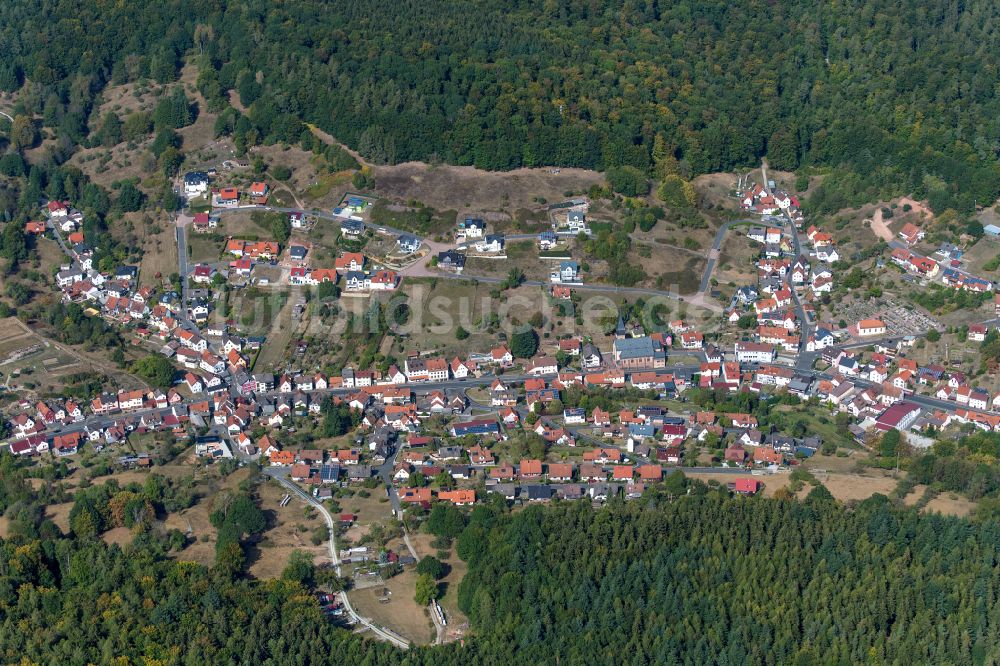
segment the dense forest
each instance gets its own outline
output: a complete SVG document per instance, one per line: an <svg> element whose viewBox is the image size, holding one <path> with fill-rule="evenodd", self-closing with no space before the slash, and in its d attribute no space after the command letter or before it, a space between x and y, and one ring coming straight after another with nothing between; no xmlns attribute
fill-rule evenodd
<svg viewBox="0 0 1000 666"><path fill-rule="evenodd" d="M869 194L904 191L929 198L935 209L971 210L974 202L992 201L1000 191L1000 88L999 5L986 1L849 0L841 3L784 2L544 1L349 0L333 3L299 0L275 3L226 0L105 3L92 0L11 0L0 5L0 90L26 89L22 109L58 128L63 142L95 141L103 128L91 112L104 85L149 78L165 84L175 80L185 58L196 58L199 88L220 118L220 129L237 135L239 145L299 138L305 121L323 128L377 162L435 159L493 169L546 165L578 166L606 170L635 168L654 176L694 174L753 165L766 154L776 168L831 167L844 171L836 187L818 195L816 205L825 210ZM228 90L238 91L245 114L229 107Z"/></svg>
<svg viewBox="0 0 1000 666"><path fill-rule="evenodd" d="M473 623L465 643L401 651L336 627L323 614L309 588L321 578L301 557L277 580L256 581L243 575L240 539L260 529L263 516L248 498L253 488L245 482L225 499L214 498L212 518L220 533L215 565L207 567L175 559L185 535L156 527L154 516L192 505L192 486L152 475L141 484L89 486L76 492L67 535L43 515L44 502L69 500L49 475L41 484L28 484L27 468L8 454L0 454L0 510L7 518L6 538L0 540L0 659L6 663L313 664L578 664L993 663L998 655L1000 524L988 519L978 523L897 508L880 495L847 510L819 485L803 501L735 497L675 473L672 482L634 502L615 500L601 510L582 502L532 506L513 513L496 497L467 513L440 504L428 517L428 530L453 537L470 570L458 588L459 602ZM133 540L124 546L106 544L101 533L114 527L131 529Z"/></svg>
<svg viewBox="0 0 1000 666"><path fill-rule="evenodd" d="M641 502L618 503L597 512L582 503L530 508L515 514L477 516L459 539L459 552L469 559L470 570L460 588L460 602L479 631L476 646L489 652L492 663L631 664L719 664L994 663L1000 650L1000 612L995 601L1000 590L997 568L1000 525L990 522L981 524L896 509L880 494L847 512L820 485L804 502L733 498L715 491L671 501L647 494Z"/></svg>

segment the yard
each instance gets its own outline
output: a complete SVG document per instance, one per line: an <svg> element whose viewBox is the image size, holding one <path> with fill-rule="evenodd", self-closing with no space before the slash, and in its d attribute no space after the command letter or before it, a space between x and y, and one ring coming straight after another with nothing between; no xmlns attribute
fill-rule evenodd
<svg viewBox="0 0 1000 666"><path fill-rule="evenodd" d="M772 497L778 489L787 486L787 473L781 473L770 475L758 476L754 476L748 471L745 473L735 474L722 472L716 473L689 473L681 469L688 478L695 479L705 482L715 481L724 486L741 478L753 478L760 482L763 486L763 494L767 497Z"/></svg>
<svg viewBox="0 0 1000 666"><path fill-rule="evenodd" d="M468 565L458 557L453 547L448 550L448 557L441 560L448 566L449 572L440 582L440 587L442 594L438 601L444 611L446 619L448 623L445 642L460 638L468 624L468 618L458 609L457 592L458 586L468 569ZM432 546L435 536L424 532L409 535L411 540L420 558L439 555L440 551Z"/></svg>
<svg viewBox="0 0 1000 666"><path fill-rule="evenodd" d="M353 591L349 595L351 601L359 615L371 619L375 624L388 628L418 644L428 644L434 641L436 634L427 609L414 602L414 593L417 573L411 568L403 573L387 580L385 584ZM387 590L389 595L382 594Z"/></svg>
<svg viewBox="0 0 1000 666"><path fill-rule="evenodd" d="M412 232L422 236L431 235L441 235L455 228L457 214L455 210L438 210L424 206L409 206L389 203L384 200L378 200L368 210L368 214L372 223Z"/></svg>

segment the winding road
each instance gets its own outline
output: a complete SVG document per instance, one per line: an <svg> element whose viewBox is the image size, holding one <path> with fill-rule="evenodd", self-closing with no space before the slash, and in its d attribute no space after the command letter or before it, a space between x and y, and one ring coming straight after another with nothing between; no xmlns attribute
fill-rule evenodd
<svg viewBox="0 0 1000 666"><path fill-rule="evenodd" d="M262 469L263 473L277 480L293 494L308 504L318 509L323 516L329 528L329 538L328 545L330 556L338 577L342 576L342 568L335 542L335 524L332 516L325 506L316 500L285 476L288 468L279 468L270 467ZM409 641L395 633L376 625L366 618L359 615L351 605L347 591L340 593L340 598L344 608L354 623L362 625L379 637L403 649L408 649L410 645Z"/></svg>

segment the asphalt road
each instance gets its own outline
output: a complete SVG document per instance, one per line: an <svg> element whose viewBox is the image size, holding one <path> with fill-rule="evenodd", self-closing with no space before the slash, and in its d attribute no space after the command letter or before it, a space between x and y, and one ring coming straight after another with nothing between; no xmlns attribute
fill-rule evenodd
<svg viewBox="0 0 1000 666"><path fill-rule="evenodd" d="M47 223L47 225L53 232L58 244L64 253L75 263L77 260L76 256L66 244L58 227L50 219Z"/></svg>
<svg viewBox="0 0 1000 666"><path fill-rule="evenodd" d="M571 285L574 290L609 292L620 294L637 294L653 296L660 296L676 300L685 300L681 295L672 292L647 288L627 287L618 287L613 285L593 284ZM299 212L323 219L341 222L345 219L322 211L291 208L279 208L267 206L243 206L234 208L215 209L214 213L221 214L251 210L263 210L287 213L294 213ZM464 275L443 272L435 277L443 279L470 280L491 284L500 284L507 278ZM387 226L364 222L365 227L381 233L399 235L405 234L416 235L410 232ZM536 238L538 234L519 234L505 237L514 240L519 239ZM540 281L526 281L521 284L529 286L549 286L553 283ZM186 265L181 274L186 275ZM178 236L178 243L182 242Z"/></svg>
<svg viewBox="0 0 1000 666"><path fill-rule="evenodd" d="M728 230L734 225L750 223L754 223L756 220L748 219L741 219L726 222L721 225L716 234L711 247L712 251L719 251L725 235ZM699 287L699 291L703 293L707 291L711 278L712 273L717 259L711 256L711 251L710 251L706 266Z"/></svg>
<svg viewBox="0 0 1000 666"><path fill-rule="evenodd" d="M178 255L178 270L181 277L181 300L182 306L179 318L185 325L184 327L193 331L200 331L195 323L189 319L188 314L190 306L187 239L187 226L178 224L176 227L176 236Z"/></svg>

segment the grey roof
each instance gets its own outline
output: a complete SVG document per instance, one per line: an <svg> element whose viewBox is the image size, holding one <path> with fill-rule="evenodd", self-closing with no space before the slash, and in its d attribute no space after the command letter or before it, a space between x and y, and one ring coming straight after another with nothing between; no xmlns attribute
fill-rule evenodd
<svg viewBox="0 0 1000 666"><path fill-rule="evenodd" d="M412 248L414 249L419 247L421 243L420 239L410 234L403 234L398 237L397 242L401 247Z"/></svg>
<svg viewBox="0 0 1000 666"><path fill-rule="evenodd" d="M522 494L529 500L550 500L554 493L553 489L549 486L540 484L534 484L522 487Z"/></svg>
<svg viewBox="0 0 1000 666"><path fill-rule="evenodd" d="M499 483L501 484L496 484L488 488L488 492L500 494L509 498L516 498L520 489L515 484L509 483Z"/></svg>
<svg viewBox="0 0 1000 666"><path fill-rule="evenodd" d="M370 465L352 465L348 467L348 477L352 479L366 479L371 477L372 474Z"/></svg>
<svg viewBox="0 0 1000 666"><path fill-rule="evenodd" d="M448 264L461 267L464 267L466 258L464 254L459 253L452 250L448 250L438 254L438 260L439 264Z"/></svg>
<svg viewBox="0 0 1000 666"><path fill-rule="evenodd" d="M621 359L627 359L640 358L648 356L654 356L657 351L651 337L643 337L639 338L634 338L616 339L613 346Z"/></svg>

